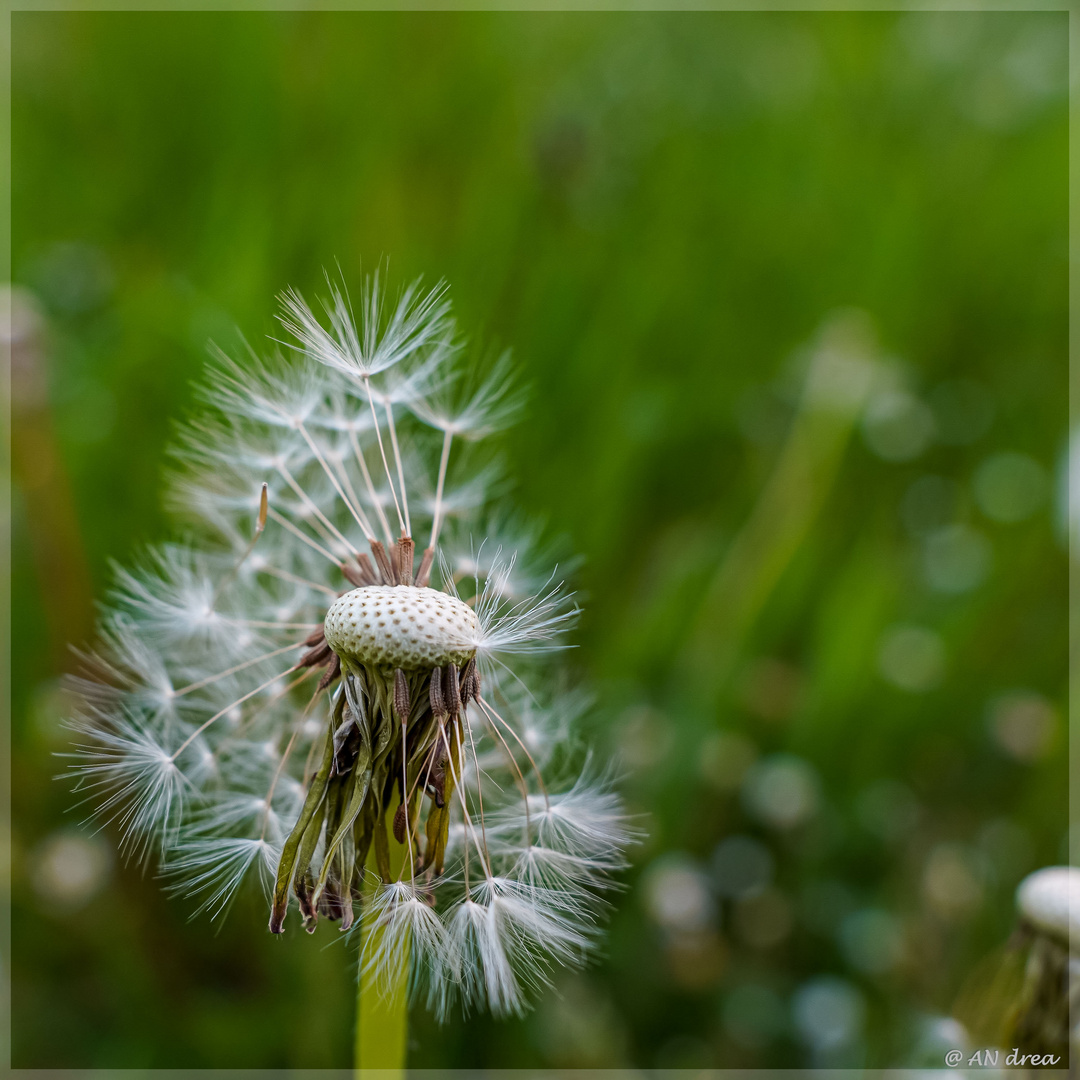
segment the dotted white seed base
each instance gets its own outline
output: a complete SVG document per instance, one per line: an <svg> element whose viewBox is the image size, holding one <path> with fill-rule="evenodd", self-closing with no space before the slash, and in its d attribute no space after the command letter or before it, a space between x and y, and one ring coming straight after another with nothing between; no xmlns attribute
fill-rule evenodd
<svg viewBox="0 0 1080 1080"><path fill-rule="evenodd" d="M364 664L411 669L441 667L451 663L461 666L474 656L479 624L474 611L457 598L434 589L409 586L369 586L353 590L338 598L326 614L324 630L327 642L338 655Z"/></svg>

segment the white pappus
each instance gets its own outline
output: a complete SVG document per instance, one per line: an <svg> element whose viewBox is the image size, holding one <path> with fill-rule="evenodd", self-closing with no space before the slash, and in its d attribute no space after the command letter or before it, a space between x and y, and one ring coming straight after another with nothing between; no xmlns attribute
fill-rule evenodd
<svg viewBox="0 0 1080 1080"><path fill-rule="evenodd" d="M516 1014L555 964L580 964L595 946L604 899L630 838L619 800L586 759L561 792L551 782L574 764L569 731L587 703L551 670L577 611L555 568L539 566L535 532L505 509L499 469L480 444L511 421L519 400L508 358L500 357L479 377L456 332L443 285L426 292L415 283L389 304L378 274L366 280L356 307L334 286L318 315L291 289L283 296L281 321L291 340L267 358L217 356L200 395L204 411L181 431L168 493L191 533L189 541L160 546L117 576L97 646L75 678L78 786L102 815L118 824L126 850L157 858L173 889L199 896L202 907L219 915L245 880L260 880L271 902L270 930L282 933L291 910L310 931L321 918L380 931L363 935L362 976L388 982L408 959L412 988L441 1018L455 1005Z"/></svg>

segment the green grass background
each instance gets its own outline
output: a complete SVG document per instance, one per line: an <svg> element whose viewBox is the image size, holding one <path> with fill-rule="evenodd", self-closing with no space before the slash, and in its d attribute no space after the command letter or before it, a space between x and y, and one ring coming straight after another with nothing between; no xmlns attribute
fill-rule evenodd
<svg viewBox="0 0 1080 1080"><path fill-rule="evenodd" d="M158 486L171 424L189 408L208 342L274 334L275 295L288 284L312 293L336 259L349 282L387 257L394 280L448 278L461 325L514 350L533 388L526 418L503 439L517 500L581 553L586 612L572 663L599 695L591 725L601 760L620 760L625 793L646 834L616 902L603 959L582 975L560 976L523 1021L459 1020L441 1028L414 1012L410 1064L430 1067L899 1065L917 1063L927 1017L948 1016L966 979L1011 933L1013 888L1026 871L1066 858L1066 551L1055 480L1067 439L1067 14L503 13L14 13L13 18L13 280L34 293L47 321L47 408L13 416L17 439L13 531L13 1064L19 1067L348 1067L351 1039L353 959L324 926L314 940L270 940L260 897L239 901L221 928L162 893L151 869L114 864L99 893L73 911L35 890L34 861L51 835L78 822L66 784L54 782L65 741L55 689L67 636L82 640L116 561L171 533ZM722 629L727 596L708 589L782 455L803 349L836 310L865 311L896 376L924 403L951 380L977 380L993 408L992 424L972 443L935 439L907 461L883 460L857 427L819 478L823 501L738 632ZM729 901L696 938L658 926L649 883L676 863L708 875L713 848L731 834L752 835L774 853L776 901L790 925L776 942L755 946ZM953 593L927 584L920 539L904 526L905 493L927 474L955 481L957 516L988 543L992 561L978 585ZM771 829L737 792L715 781L715 755L732 767L739 753L794 755L818 782L818 812L795 831ZM987 518L972 486L981 463L1006 450L1038 461L1050 486L1036 513L1012 525ZM905 692L880 675L879 643L895 623L929 627L944 645L944 677L926 692ZM865 1010L857 1033L842 1047L815 1051L799 1030L799 989L824 976L839 979ZM986 719L1003 692L1037 693L1056 715L1044 754L1029 762L1003 752ZM44 488L72 505L74 525L47 566L20 437L50 439L57 459ZM902 944L893 964L869 971L842 918L883 911ZM936 853L968 873L969 903L934 902L926 879ZM893 831L868 824L866 792L884 779L909 812ZM781 694L776 707L760 704L760 684Z"/></svg>

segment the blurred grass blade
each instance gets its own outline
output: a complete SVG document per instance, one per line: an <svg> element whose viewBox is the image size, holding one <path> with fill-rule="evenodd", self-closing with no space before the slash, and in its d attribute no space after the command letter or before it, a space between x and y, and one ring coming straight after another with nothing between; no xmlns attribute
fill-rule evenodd
<svg viewBox="0 0 1080 1080"><path fill-rule="evenodd" d="M747 521L736 537L704 593L698 616L691 631L688 658L693 679L705 694L716 694L729 677L741 645L817 517L839 469L847 443L874 380L876 346L872 323L864 312L840 311L824 323L812 352L797 413L773 471Z"/></svg>

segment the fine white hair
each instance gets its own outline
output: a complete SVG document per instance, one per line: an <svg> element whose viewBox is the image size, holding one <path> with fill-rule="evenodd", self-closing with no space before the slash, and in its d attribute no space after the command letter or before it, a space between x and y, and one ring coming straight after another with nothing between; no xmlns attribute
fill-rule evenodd
<svg viewBox="0 0 1080 1080"><path fill-rule="evenodd" d="M200 909L220 916L243 883L255 881L274 899L278 931L287 910L299 910L308 925L322 914L361 934L361 975L388 987L406 964L412 990L442 1019L452 1007L518 1014L556 964L581 965L595 947L611 877L621 869L630 833L612 785L581 759L568 789L549 789L540 773L549 761L574 759L573 725L589 702L552 671L579 610L538 529L506 508L503 472L483 441L511 421L521 396L508 353L477 365L456 333L445 286L410 285L391 303L379 274L367 279L354 303L334 284L319 314L293 289L283 295L281 322L290 338L268 356L215 354L200 397L202 411L183 426L173 453L167 501L187 531L184 540L148 549L131 567L117 568L97 647L71 682L78 701L73 770L85 798L118 829L125 850L157 859L172 891L197 896ZM465 667L391 673L388 683L332 650L322 633L327 610L344 593L379 583L424 589L430 585L472 609L476 626L446 648L472 658ZM375 804L379 831L390 818L407 855L390 875L382 848L379 876L364 868L370 831L358 808ZM318 783L355 769L350 806L322 830ZM398 774L377 772L395 752ZM428 808L427 847L419 817Z"/></svg>

